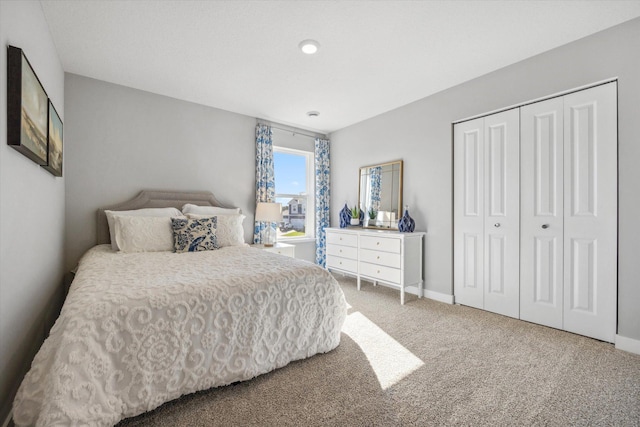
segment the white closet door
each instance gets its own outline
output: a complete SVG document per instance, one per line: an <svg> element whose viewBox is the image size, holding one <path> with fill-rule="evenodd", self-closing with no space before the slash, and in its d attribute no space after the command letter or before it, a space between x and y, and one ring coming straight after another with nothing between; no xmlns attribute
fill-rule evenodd
<svg viewBox="0 0 640 427"><path fill-rule="evenodd" d="M473 120L454 125L454 286L455 302L478 308L483 308L484 267L484 144L484 118Z"/></svg>
<svg viewBox="0 0 640 427"><path fill-rule="evenodd" d="M560 329L563 328L563 188L563 98L559 97L521 107L521 240L520 319Z"/></svg>
<svg viewBox="0 0 640 427"><path fill-rule="evenodd" d="M519 317L519 212L520 204L519 167L520 163L519 146L519 109L514 109L484 117L485 171L484 181L485 191L484 228L485 232L484 255L484 309L496 313L517 318Z"/></svg>
<svg viewBox="0 0 640 427"><path fill-rule="evenodd" d="M564 179L565 183L564 262L564 329L573 332L614 343L616 328L617 273L617 116L616 83L611 83L564 96Z"/></svg>

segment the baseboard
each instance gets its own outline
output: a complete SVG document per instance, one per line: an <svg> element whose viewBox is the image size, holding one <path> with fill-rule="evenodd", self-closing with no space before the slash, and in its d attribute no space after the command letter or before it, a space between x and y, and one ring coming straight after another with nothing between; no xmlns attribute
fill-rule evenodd
<svg viewBox="0 0 640 427"><path fill-rule="evenodd" d="M14 424L11 423L12 419L12 408L7 415L7 416L3 422L2 425L2 427L7 427Z"/></svg>
<svg viewBox="0 0 640 427"><path fill-rule="evenodd" d="M441 302L449 304L453 304L453 295L444 294L439 292L428 290L423 290L423 296L430 299ZM408 286L405 288L405 292L415 295L418 295L418 290L417 286Z"/></svg>
<svg viewBox="0 0 640 427"><path fill-rule="evenodd" d="M619 335L615 335L615 348L621 350L637 354L640 354L640 340L630 338Z"/></svg>
<svg viewBox="0 0 640 427"><path fill-rule="evenodd" d="M454 296L434 291L429 290L425 290L424 293L424 297L432 299L441 302L449 304L453 304L454 302Z"/></svg>

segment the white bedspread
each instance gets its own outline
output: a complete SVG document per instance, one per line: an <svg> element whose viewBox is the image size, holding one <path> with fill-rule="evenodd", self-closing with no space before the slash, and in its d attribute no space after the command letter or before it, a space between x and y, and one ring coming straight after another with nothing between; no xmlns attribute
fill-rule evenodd
<svg viewBox="0 0 640 427"><path fill-rule="evenodd" d="M113 252L107 244L93 247L85 254L59 317L35 359L14 400L14 419L17 425L112 425L124 418L140 414L185 394L248 379L286 365L290 362L334 349L339 344L341 328L346 316L346 305L341 288L328 272L312 264L249 247L229 247L214 251L180 254L167 252L122 254Z"/></svg>

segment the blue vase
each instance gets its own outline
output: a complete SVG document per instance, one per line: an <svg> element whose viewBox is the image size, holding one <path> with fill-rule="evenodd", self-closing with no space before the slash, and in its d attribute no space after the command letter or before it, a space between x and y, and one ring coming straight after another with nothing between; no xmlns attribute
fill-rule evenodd
<svg viewBox="0 0 640 427"><path fill-rule="evenodd" d="M403 217L399 220L398 225L398 230L401 232L413 232L415 228L415 222L410 216L408 212L408 205L407 207L406 205L405 210Z"/></svg>
<svg viewBox="0 0 640 427"><path fill-rule="evenodd" d="M343 209L339 212L340 224L340 228L345 228L349 226L350 224L351 216L351 212L346 203Z"/></svg>
<svg viewBox="0 0 640 427"><path fill-rule="evenodd" d="M362 226L363 226L364 221L364 217L365 215L363 210L361 208L359 215L359 225Z"/></svg>

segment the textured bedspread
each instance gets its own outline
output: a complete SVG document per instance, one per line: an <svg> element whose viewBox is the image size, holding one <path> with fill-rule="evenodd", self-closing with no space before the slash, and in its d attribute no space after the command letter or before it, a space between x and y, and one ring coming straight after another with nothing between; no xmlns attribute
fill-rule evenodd
<svg viewBox="0 0 640 427"><path fill-rule="evenodd" d="M167 252L128 254L114 253L108 245L99 245L85 254L61 313L20 387L14 402L14 419L17 425L113 425L123 418L138 415L184 394L248 379L286 365L290 362L334 349L339 344L341 328L346 317L346 306L342 290L328 272L309 263L247 247L229 247L214 251L180 254Z"/></svg>

